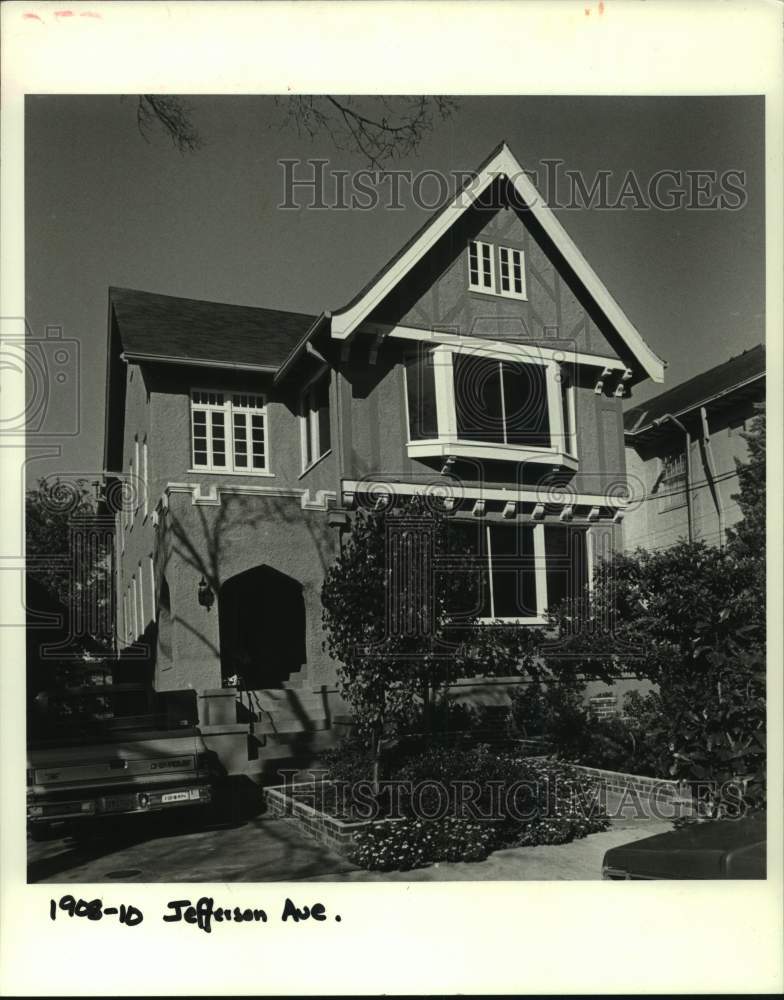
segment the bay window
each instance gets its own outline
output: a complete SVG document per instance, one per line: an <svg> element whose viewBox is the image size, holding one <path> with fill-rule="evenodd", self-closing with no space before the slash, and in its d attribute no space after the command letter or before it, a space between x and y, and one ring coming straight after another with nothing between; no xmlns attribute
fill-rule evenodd
<svg viewBox="0 0 784 1000"><path fill-rule="evenodd" d="M524 353L499 348L467 349L443 344L434 348L423 349L407 363L405 371L409 436L408 453L411 458L441 458L449 456L505 461L538 460L545 464L577 469L573 387L563 365L532 350Z"/></svg>
<svg viewBox="0 0 784 1000"><path fill-rule="evenodd" d="M208 390L194 390L191 394L192 461L194 470L217 471L263 474L268 471L268 450L265 400L261 395Z"/></svg>

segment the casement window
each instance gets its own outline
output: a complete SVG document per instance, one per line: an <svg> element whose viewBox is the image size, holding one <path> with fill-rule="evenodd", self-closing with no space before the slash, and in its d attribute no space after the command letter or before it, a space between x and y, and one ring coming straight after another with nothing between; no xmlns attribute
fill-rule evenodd
<svg viewBox="0 0 784 1000"><path fill-rule="evenodd" d="M148 563L151 599L151 619L153 622L157 620L156 593L155 582L155 575L154 560L151 553L148 558Z"/></svg>
<svg viewBox="0 0 784 1000"><path fill-rule="evenodd" d="M469 287L473 289L491 293L495 292L494 248L490 244L478 241L472 241L469 246Z"/></svg>
<svg viewBox="0 0 784 1000"><path fill-rule="evenodd" d="M499 263L500 285L498 291L503 296L526 299L526 288L523 250L500 246L499 251Z"/></svg>
<svg viewBox="0 0 784 1000"><path fill-rule="evenodd" d="M564 451L571 456L576 455L575 410L575 392L574 385L566 367L562 365L560 371L560 384L561 406L564 446Z"/></svg>
<svg viewBox="0 0 784 1000"><path fill-rule="evenodd" d="M315 379L305 390L302 396L300 405L301 429L302 470L306 470L327 454L331 448L330 405L330 375L327 373Z"/></svg>
<svg viewBox="0 0 784 1000"><path fill-rule="evenodd" d="M406 366L407 403L410 441L438 438L438 419L435 380L435 366L437 357L431 350L410 359Z"/></svg>
<svg viewBox="0 0 784 1000"><path fill-rule="evenodd" d="M135 639L139 634L139 622L137 596L137 582L134 575L131 582L132 621L133 628L132 633L132 638Z"/></svg>
<svg viewBox="0 0 784 1000"><path fill-rule="evenodd" d="M142 445L142 487L143 494L142 498L143 502L143 518L147 519L149 508L149 468L148 445L146 435Z"/></svg>
<svg viewBox="0 0 784 1000"><path fill-rule="evenodd" d="M139 508L141 502L139 486L139 483L134 483L132 487L133 504L132 505L132 521ZM134 436L134 467L136 470L137 478L142 475L142 471L140 463L140 452L138 436Z"/></svg>
<svg viewBox="0 0 784 1000"><path fill-rule="evenodd" d="M661 469L657 491L660 496L660 509L663 513L686 505L687 474L685 452L681 451L664 457L661 461Z"/></svg>
<svg viewBox="0 0 784 1000"><path fill-rule="evenodd" d="M137 569L138 573L139 595L139 619L140 631L144 631L145 625L146 624L144 610L144 598L143 594L144 588L144 582L142 570L142 564L140 560Z"/></svg>
<svg viewBox="0 0 784 1000"><path fill-rule="evenodd" d="M463 554L465 568L477 585L471 590L477 599L472 609L451 609L476 614L480 621L504 620L531 624L544 623L548 609L566 598L575 598L581 595L588 581L587 530L580 526L542 524L507 524L491 521L478 523L455 519L449 523L450 539L456 550Z"/></svg>
<svg viewBox="0 0 784 1000"><path fill-rule="evenodd" d="M471 241L468 248L468 289L494 295L525 300L527 297L524 253L521 249L505 246L498 246L480 241Z"/></svg>
<svg viewBox="0 0 784 1000"><path fill-rule="evenodd" d="M192 461L194 470L234 472L256 474L268 473L268 451L267 414L265 400L262 395L206 390L193 390L191 397Z"/></svg>

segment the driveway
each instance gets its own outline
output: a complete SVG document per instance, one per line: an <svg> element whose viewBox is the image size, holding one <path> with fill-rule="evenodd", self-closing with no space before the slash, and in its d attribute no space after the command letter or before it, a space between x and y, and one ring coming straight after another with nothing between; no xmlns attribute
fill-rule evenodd
<svg viewBox="0 0 784 1000"><path fill-rule="evenodd" d="M647 819L616 819L611 829L568 844L508 849L496 852L483 862L443 863L408 872L369 872L358 869L340 855L301 832L292 820L259 816L238 826L214 825L184 832L181 824L170 820L120 825L87 843L78 844L68 838L41 843L29 842L28 873L29 882L64 883L149 882L397 881L586 880L600 879L602 857L609 848L671 829L671 823Z"/></svg>

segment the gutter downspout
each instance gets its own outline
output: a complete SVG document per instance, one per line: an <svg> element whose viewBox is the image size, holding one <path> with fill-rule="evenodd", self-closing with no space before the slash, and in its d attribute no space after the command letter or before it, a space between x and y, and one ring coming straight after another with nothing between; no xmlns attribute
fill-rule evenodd
<svg viewBox="0 0 784 1000"><path fill-rule="evenodd" d="M670 422L684 434L685 438L686 489L687 522L688 528L688 541L693 543L693 524L692 509L691 486L692 480L690 451L691 439L690 433L683 423L671 414L667 413L653 421L654 427L659 427L666 422Z"/></svg>
<svg viewBox="0 0 784 1000"><path fill-rule="evenodd" d="M705 449L705 467L717 514L719 531L719 547L723 549L725 537L724 524L724 514L716 482L716 474L711 445L707 411L705 406L701 406L700 410L703 434L703 441Z"/></svg>

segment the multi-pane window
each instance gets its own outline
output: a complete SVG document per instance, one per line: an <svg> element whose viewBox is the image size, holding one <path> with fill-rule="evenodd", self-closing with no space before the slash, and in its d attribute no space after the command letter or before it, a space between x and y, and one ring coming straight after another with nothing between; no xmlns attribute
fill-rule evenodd
<svg viewBox="0 0 784 1000"><path fill-rule="evenodd" d="M191 394L192 458L194 468L209 471L266 472L268 467L268 449L265 400L262 396L254 394L196 390Z"/></svg>
<svg viewBox="0 0 784 1000"><path fill-rule="evenodd" d="M328 373L311 384L303 394L301 404L302 430L302 462L303 470L308 468L326 454L331 448L330 410L329 406L330 378Z"/></svg>
<svg viewBox="0 0 784 1000"><path fill-rule="evenodd" d="M455 393L458 437L462 439L522 446L550 447L550 435L546 369L542 365L498 360L493 358L458 353L454 358L454 389Z"/></svg>
<svg viewBox="0 0 784 1000"><path fill-rule="evenodd" d="M658 490L660 497L660 510L667 511L686 505L687 472L685 452L681 451L669 455L662 459L662 464Z"/></svg>
<svg viewBox="0 0 784 1000"><path fill-rule="evenodd" d="M478 241L472 241L469 246L469 287L475 289L491 293L495 291L494 256L494 248L489 244Z"/></svg>
<svg viewBox="0 0 784 1000"><path fill-rule="evenodd" d="M480 241L471 241L468 250L468 285L470 289L500 296L522 299L527 299L525 268L525 256L522 250L506 246L498 246Z"/></svg>
<svg viewBox="0 0 784 1000"><path fill-rule="evenodd" d="M499 250L500 272L500 295L519 298L526 298L526 292L523 252L517 249L501 246Z"/></svg>

